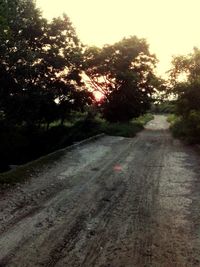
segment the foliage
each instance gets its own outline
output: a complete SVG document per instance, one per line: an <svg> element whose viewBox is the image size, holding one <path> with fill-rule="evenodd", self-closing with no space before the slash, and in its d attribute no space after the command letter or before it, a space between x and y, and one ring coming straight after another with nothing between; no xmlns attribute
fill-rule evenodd
<svg viewBox="0 0 200 267"><path fill-rule="evenodd" d="M144 129L144 125L155 117L151 114L148 113L144 115L132 120L132 121L124 123L125 122L111 123L105 121L103 122L101 127L102 131L103 132L109 135L116 136L130 137L134 137L138 132Z"/></svg>
<svg viewBox="0 0 200 267"><path fill-rule="evenodd" d="M139 39L135 37L126 38L112 45L107 45L102 48L91 47L85 50L85 71L90 80L91 86L93 86L94 90L100 91L104 96L104 100L102 104L102 111L104 118L111 122L116 122L120 121L125 122L146 112L146 110L150 107L151 99L151 95L153 94L157 80L153 72L156 62L155 56L149 53L148 46L144 39Z"/></svg>
<svg viewBox="0 0 200 267"><path fill-rule="evenodd" d="M102 126L101 128L104 133L108 135L115 136L132 137L134 137L135 136L137 132L141 131L143 128L143 127L140 123L132 122L123 123L117 122L119 123L113 123L105 122Z"/></svg>
<svg viewBox="0 0 200 267"><path fill-rule="evenodd" d="M180 137L187 141L189 143L199 143L200 141L200 85L199 81L194 82L182 83L177 86L178 88L177 92L179 92L178 98L176 104L176 113L179 117L179 120L175 121L175 122L172 127L173 132L176 137Z"/></svg>
<svg viewBox="0 0 200 267"><path fill-rule="evenodd" d="M138 117L139 118L137 118L132 121L139 123L143 126L145 125L150 121L154 119L154 117L151 113L147 113L143 115Z"/></svg>
<svg viewBox="0 0 200 267"><path fill-rule="evenodd" d="M194 111L190 113L187 118L183 117L179 117L172 121L171 124L171 129L174 136L175 137L179 138L185 141L189 144L193 144L200 143L200 138L199 140L200 132L200 113L195 111Z"/></svg>
<svg viewBox="0 0 200 267"><path fill-rule="evenodd" d="M60 138L67 133L67 128L56 128L48 130L50 123L60 120L62 125L65 119L69 118L74 111L83 111L85 106L90 105L93 101L93 97L92 93L87 91L81 77L82 67L82 52L83 48L69 19L65 14L63 17L55 18L50 22L43 18L40 10L36 8L35 1L31 0L1 0L0 5L0 137L1 141L0 146L0 170L6 170L9 164L20 164L26 162L46 153L53 151L59 147ZM43 128L46 124L46 130Z"/></svg>
<svg viewBox="0 0 200 267"><path fill-rule="evenodd" d="M154 118L152 114L148 114L148 113L144 115L125 123L125 122L110 123L105 120L98 117L95 118L95 121L98 123L101 130L101 132L103 132L109 135L116 136L130 137L134 137L137 133L143 129L145 124Z"/></svg>
<svg viewBox="0 0 200 267"><path fill-rule="evenodd" d="M177 122L178 118L175 114L170 114L169 116L168 114L167 121L168 122L169 122L171 126L175 124Z"/></svg>
<svg viewBox="0 0 200 267"><path fill-rule="evenodd" d="M184 80L191 83L199 80L200 78L200 51L199 49L195 47L193 50L193 53L187 54L189 55L183 56L184 55L174 57L172 61L173 68L170 70L171 84L174 85L180 84L182 80Z"/></svg>
<svg viewBox="0 0 200 267"><path fill-rule="evenodd" d="M173 88L174 93L177 95L176 108L175 112L180 117L172 124L172 131L176 137L180 137L190 143L200 143L200 67L200 50L194 47L193 53L186 56L181 56L174 58L173 62L174 66L171 73ZM181 81L178 79L181 75L185 75L185 81Z"/></svg>
<svg viewBox="0 0 200 267"><path fill-rule="evenodd" d="M62 18L56 18L49 22L42 17L40 10L36 8L34 1L30 0L18 0L14 1L8 0L3 0L1 5L0 12L1 31L0 36L0 80L1 84L0 89L0 109L4 114L5 119L16 125L48 123L47 125L58 118L63 122L67 115L73 110L83 110L84 106L92 102L92 94L85 89L81 79L82 57L82 46L68 17L64 14Z"/></svg>

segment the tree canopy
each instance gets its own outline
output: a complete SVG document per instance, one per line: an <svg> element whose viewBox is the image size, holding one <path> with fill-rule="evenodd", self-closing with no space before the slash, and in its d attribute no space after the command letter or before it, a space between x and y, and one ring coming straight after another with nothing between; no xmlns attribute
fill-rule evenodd
<svg viewBox="0 0 200 267"><path fill-rule="evenodd" d="M0 108L6 118L16 123L50 122L60 117L64 121L66 114L75 109L82 109L87 102L91 103L92 96L86 89L81 81L82 55L82 45L77 36L72 24L67 16L56 18L49 22L43 18L40 10L36 8L35 2L31 0L3 0L0 7L0 20L1 24L0 43L0 75L1 79L0 94Z"/></svg>
<svg viewBox="0 0 200 267"><path fill-rule="evenodd" d="M151 96L154 91L155 80L156 78L153 71L157 60L156 60L155 56L150 54L147 43L144 39L139 39L135 36L126 38L112 45L105 45L102 49L95 47L88 47L85 52L85 71L90 80L90 83L94 90L101 92L104 96L103 111L104 117L110 121L127 121L134 117L136 117L145 112L150 106Z"/></svg>

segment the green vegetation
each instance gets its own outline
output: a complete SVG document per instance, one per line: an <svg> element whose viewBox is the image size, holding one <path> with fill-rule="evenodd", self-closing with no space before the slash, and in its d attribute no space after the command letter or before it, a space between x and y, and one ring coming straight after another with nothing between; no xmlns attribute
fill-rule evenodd
<svg viewBox="0 0 200 267"><path fill-rule="evenodd" d="M142 130L144 125L149 121L153 119L153 115L149 114L145 114L145 115L138 117L138 118L126 123L112 123L104 122L101 127L102 131L103 132L109 135L118 136L130 137L134 137L138 132Z"/></svg>
<svg viewBox="0 0 200 267"><path fill-rule="evenodd" d="M150 121L154 119L154 116L150 113L146 113L145 115L141 115L141 116L133 120L133 123L135 121L137 123L141 124L143 126L149 122Z"/></svg>
<svg viewBox="0 0 200 267"><path fill-rule="evenodd" d="M171 125L172 126L173 126L174 122L175 124L178 119L178 117L174 114L170 114L169 116L168 114L167 120Z"/></svg>
<svg viewBox="0 0 200 267"><path fill-rule="evenodd" d="M175 113L176 115L172 121L172 125L171 128L174 136L182 139L191 144L200 143L200 67L200 50L195 47L193 53L186 56L181 56L173 58L173 63L174 67L171 71L171 92L177 97L175 109ZM185 81L180 81L180 77L185 77Z"/></svg>
<svg viewBox="0 0 200 267"><path fill-rule="evenodd" d="M198 113L194 111L192 111L187 117L179 116L174 115L169 118L169 121L171 125L171 127L170 127L174 137L182 139L184 141L189 144L195 144L200 143L200 113Z"/></svg>
<svg viewBox="0 0 200 267"><path fill-rule="evenodd" d="M159 79L155 76L154 69L157 61L155 55L153 55L149 52L149 48L146 40L137 38L136 35L132 37L126 38L112 45L105 45L102 49L95 47L89 47L85 53L85 72L90 79L91 84L96 90L101 92L104 96L104 100L101 106L101 110L104 118L110 122L126 122L143 114L150 108L152 100L152 96L155 91L155 86L160 86L158 81Z"/></svg>

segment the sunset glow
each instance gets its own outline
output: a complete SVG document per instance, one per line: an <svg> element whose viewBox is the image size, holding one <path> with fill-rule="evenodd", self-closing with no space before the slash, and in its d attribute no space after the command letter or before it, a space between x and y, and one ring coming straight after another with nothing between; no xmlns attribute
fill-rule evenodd
<svg viewBox="0 0 200 267"><path fill-rule="evenodd" d="M102 100L104 96L103 95L102 93L98 91L94 91L93 93L95 97L96 101L98 101Z"/></svg>
<svg viewBox="0 0 200 267"><path fill-rule="evenodd" d="M162 0L125 0L121 1L111 0L103 0L99 1L95 0L58 0L54 1L44 0L37 0L37 4L43 11L44 16L50 19L53 17L61 15L65 13L69 16L75 27L80 38L85 44L101 46L107 43L113 43L126 36L136 35L140 38L146 38L150 46L151 52L155 53L160 61L158 68L158 72L162 74L169 69L172 55L182 54L186 54L191 52L194 46L200 47L200 37L199 33L200 15L199 17L200 4L200 0L170 0L166 1Z"/></svg>

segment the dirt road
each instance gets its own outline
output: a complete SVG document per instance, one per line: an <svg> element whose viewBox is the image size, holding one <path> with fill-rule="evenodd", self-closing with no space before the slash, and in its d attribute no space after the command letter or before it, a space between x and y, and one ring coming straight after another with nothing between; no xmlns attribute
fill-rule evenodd
<svg viewBox="0 0 200 267"><path fill-rule="evenodd" d="M93 142L83 145L65 153L58 159L45 164L43 168L29 175L33 177L24 184L5 192L1 192L0 203L0 266L33 267L37 266L98 267L189 267L200 266L200 157L191 147L187 147L172 138L168 130L168 125L164 116L155 116L154 120L147 125L146 129L134 139L105 136Z"/></svg>

